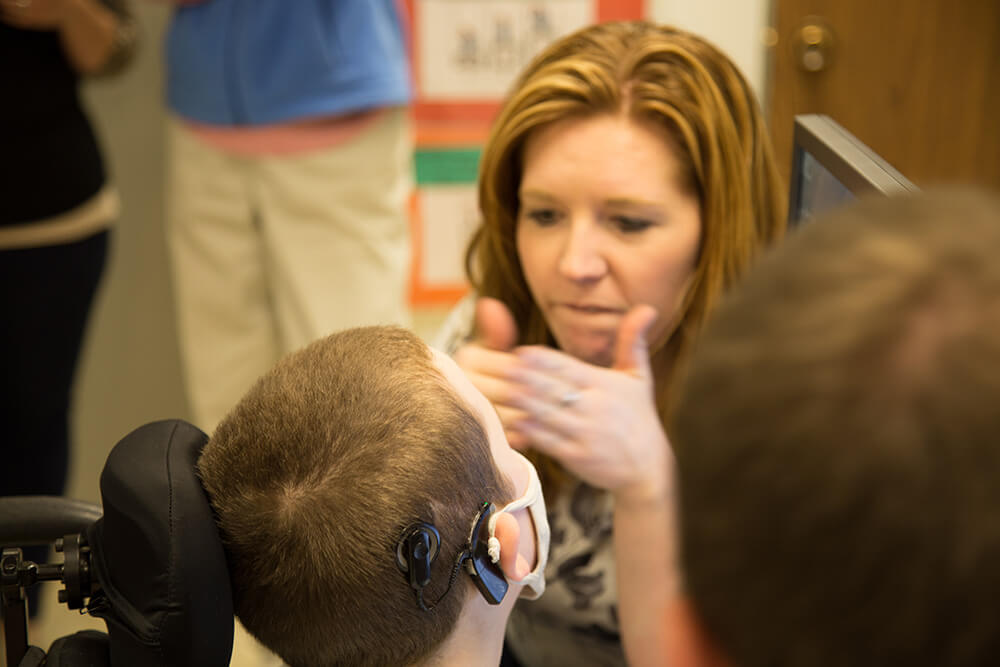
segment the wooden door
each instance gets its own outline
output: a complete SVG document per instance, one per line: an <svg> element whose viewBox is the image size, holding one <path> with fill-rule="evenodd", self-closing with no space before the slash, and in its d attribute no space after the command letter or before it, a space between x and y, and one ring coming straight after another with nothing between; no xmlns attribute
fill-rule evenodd
<svg viewBox="0 0 1000 667"><path fill-rule="evenodd" d="M766 98L770 125L781 167L787 179L791 161L792 117L800 113L825 113L841 124L919 186L947 182L977 183L1000 188L1000 0L773 0L773 28L769 59L769 90Z"/></svg>

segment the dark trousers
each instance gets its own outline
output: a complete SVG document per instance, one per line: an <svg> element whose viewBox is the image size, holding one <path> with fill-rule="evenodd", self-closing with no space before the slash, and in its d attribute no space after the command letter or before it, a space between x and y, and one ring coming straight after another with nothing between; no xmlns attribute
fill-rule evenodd
<svg viewBox="0 0 1000 667"><path fill-rule="evenodd" d="M0 251L0 495L63 495L68 468L70 396L86 324L107 255L109 232L103 231L81 241L55 246ZM40 547L26 550L26 559L44 562L48 550ZM29 590L29 606L34 616L37 608L37 586Z"/></svg>

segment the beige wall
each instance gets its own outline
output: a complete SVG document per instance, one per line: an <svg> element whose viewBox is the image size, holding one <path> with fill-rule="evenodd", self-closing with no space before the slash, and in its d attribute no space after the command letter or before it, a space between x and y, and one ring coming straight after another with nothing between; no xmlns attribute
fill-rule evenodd
<svg viewBox="0 0 1000 667"><path fill-rule="evenodd" d="M181 385L162 226L163 134L165 116L162 101L161 41L167 12L160 4L142 1L133 4L143 29L143 45L132 67L118 78L87 83L84 95L98 129L113 178L120 190L124 208L114 236L109 261L90 325L75 390L73 426L75 443L71 466L69 495L97 502L98 475L110 448L124 434L143 423L165 417L187 417Z"/></svg>
<svg viewBox="0 0 1000 667"><path fill-rule="evenodd" d="M773 0L646 0L647 10L655 20L676 25L699 34L712 42L729 56L743 72L751 86L761 96L765 80L766 57L760 34L767 23Z"/></svg>

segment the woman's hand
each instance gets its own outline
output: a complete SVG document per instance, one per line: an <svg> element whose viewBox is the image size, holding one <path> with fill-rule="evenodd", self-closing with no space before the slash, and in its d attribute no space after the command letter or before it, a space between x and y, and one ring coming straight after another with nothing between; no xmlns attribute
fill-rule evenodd
<svg viewBox="0 0 1000 667"><path fill-rule="evenodd" d="M623 320L617 337L614 364L609 368L594 366L556 350L541 346L520 347L514 353L521 363L506 372L505 405L512 415L519 412L524 416L513 419L508 429L522 434L535 449L557 460L571 472L591 485L613 491L618 500L630 503L662 502L667 492L669 446L655 406L654 386L645 333L656 317L656 310L642 304L629 311Z"/></svg>
<svg viewBox="0 0 1000 667"><path fill-rule="evenodd" d="M523 390L510 379L516 367L520 366L520 361L512 352L517 339L517 328L512 315L503 303L495 299L483 297L477 301L475 323L476 339L458 349L453 357L474 384L494 406L499 416L509 442L514 449L524 449L530 445L524 434L512 428L514 424L524 419L525 414L510 403Z"/></svg>
<svg viewBox="0 0 1000 667"><path fill-rule="evenodd" d="M653 378L644 334L657 315L651 306L637 305L624 318L617 336L615 362L611 369L595 366L545 346L514 347L517 337L517 327L508 309L496 299L483 298L476 304L476 340L458 349L454 359L497 410L511 446L517 449L533 448L557 460L572 473L593 486L613 491L620 503L662 502L669 485L669 447L654 401Z"/></svg>

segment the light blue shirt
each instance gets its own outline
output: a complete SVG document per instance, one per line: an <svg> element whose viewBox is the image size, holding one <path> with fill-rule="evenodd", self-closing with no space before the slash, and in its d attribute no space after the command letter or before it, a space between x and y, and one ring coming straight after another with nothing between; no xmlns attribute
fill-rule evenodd
<svg viewBox="0 0 1000 667"><path fill-rule="evenodd" d="M329 116L372 108L408 104L412 95L405 39L395 0L213 0L176 9L166 38L167 104L173 112L187 119L215 125L254 125L287 122L309 117Z"/></svg>

